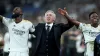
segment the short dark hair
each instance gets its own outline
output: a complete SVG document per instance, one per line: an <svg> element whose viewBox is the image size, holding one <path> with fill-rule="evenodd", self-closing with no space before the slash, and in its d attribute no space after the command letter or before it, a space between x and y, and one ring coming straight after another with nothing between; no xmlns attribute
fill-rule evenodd
<svg viewBox="0 0 100 56"><path fill-rule="evenodd" d="M16 7L13 9L13 13L18 13L22 12L22 11L21 7Z"/></svg>
<svg viewBox="0 0 100 56"><path fill-rule="evenodd" d="M91 15L95 13L97 14L97 12L93 12L95 11L91 12L89 15L89 19Z"/></svg>

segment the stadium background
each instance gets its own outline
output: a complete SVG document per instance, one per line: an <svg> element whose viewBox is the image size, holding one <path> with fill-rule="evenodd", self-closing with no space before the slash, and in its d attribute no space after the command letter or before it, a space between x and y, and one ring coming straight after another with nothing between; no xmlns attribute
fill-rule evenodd
<svg viewBox="0 0 100 56"><path fill-rule="evenodd" d="M57 16L56 23L66 23L67 21L65 18L58 14L60 13L57 12L58 8L62 8L66 7L68 12L70 16L78 20L79 21L87 23L89 23L89 19L88 19L89 17L88 16L90 12L95 11L99 14L100 14L99 11L100 13L100 0L0 0L0 15L2 15L6 17L11 17L13 8L17 6L17 7L21 7L23 10L24 14L23 18L30 20L35 26L39 23L45 22L43 21L44 13L48 10L53 10L56 14ZM60 49L64 51L61 52L63 56L65 55L66 56L66 55L69 56L74 56L72 55L71 55L69 50L67 49L70 48L66 46L71 46L72 48L76 48L75 46L75 42L78 40L68 40L70 39L69 36L74 34L75 31L77 31L75 27L73 27L73 28L63 34L61 39L62 49ZM5 33L7 31L7 27L5 27L1 22L0 25L0 33L3 37ZM75 52L73 52L73 51L77 51L73 49L72 52L70 52L75 54ZM69 34L67 33L71 33L70 34ZM68 37L63 37L66 36ZM72 33L70 32L74 32Z"/></svg>

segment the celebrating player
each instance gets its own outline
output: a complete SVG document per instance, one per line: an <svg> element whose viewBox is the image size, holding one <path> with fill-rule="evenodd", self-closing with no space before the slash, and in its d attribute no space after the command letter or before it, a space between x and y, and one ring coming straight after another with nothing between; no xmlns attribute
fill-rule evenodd
<svg viewBox="0 0 100 56"><path fill-rule="evenodd" d="M69 16L67 10L66 12L66 8L64 8L64 10L60 8L59 7L58 11L61 15L65 16L69 21L78 27L79 27L79 28L83 33L85 41L86 47L85 55L88 56L94 56L94 51L93 47L94 45L94 41L97 35L100 34L100 25L98 24L99 20L98 14L96 12L92 12L89 14L90 24L82 23L73 19Z"/></svg>
<svg viewBox="0 0 100 56"><path fill-rule="evenodd" d="M34 32L35 31L34 26L30 21L22 19L22 17L23 13L21 8L19 7L15 7L13 11L13 13L12 18L8 18L1 16L0 15L0 19L3 23L4 24L8 27L10 39L10 45L9 43L10 47L9 45L10 51L9 56L29 56L28 53L28 43L27 45L28 42L29 32Z"/></svg>

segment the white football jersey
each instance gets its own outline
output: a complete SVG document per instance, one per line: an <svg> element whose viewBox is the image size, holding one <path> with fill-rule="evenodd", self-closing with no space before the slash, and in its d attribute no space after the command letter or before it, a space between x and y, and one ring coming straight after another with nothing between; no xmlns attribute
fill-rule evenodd
<svg viewBox="0 0 100 56"><path fill-rule="evenodd" d="M96 26L96 28L91 26L91 24L80 23L79 28L79 30L80 28L83 33L85 41L85 43L90 42L95 40L96 36L100 34L100 26L99 24L97 28Z"/></svg>
<svg viewBox="0 0 100 56"><path fill-rule="evenodd" d="M10 51L23 51L21 52L26 51L28 51L28 44L29 32L34 32L35 30L34 26L30 21L26 20L23 19L20 23L15 23L14 19L11 19L3 17L3 23L8 27L10 38Z"/></svg>

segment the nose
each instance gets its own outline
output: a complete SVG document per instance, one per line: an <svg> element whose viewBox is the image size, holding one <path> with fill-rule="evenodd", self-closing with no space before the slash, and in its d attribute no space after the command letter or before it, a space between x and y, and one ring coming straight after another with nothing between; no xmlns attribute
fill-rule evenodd
<svg viewBox="0 0 100 56"><path fill-rule="evenodd" d="M93 20L97 22L98 20L99 19L95 19Z"/></svg>
<svg viewBox="0 0 100 56"><path fill-rule="evenodd" d="M51 18L49 16L46 18Z"/></svg>

